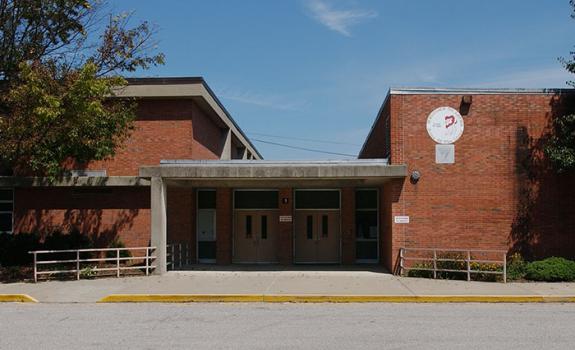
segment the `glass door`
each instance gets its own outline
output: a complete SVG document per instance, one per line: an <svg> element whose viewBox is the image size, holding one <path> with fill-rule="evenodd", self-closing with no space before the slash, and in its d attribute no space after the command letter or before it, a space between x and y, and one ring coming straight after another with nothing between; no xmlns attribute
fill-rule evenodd
<svg viewBox="0 0 575 350"><path fill-rule="evenodd" d="M197 197L198 210L197 211L197 251L198 261L201 263L216 263L216 223L215 194L215 190L199 190Z"/></svg>
<svg viewBox="0 0 575 350"><path fill-rule="evenodd" d="M378 238L379 234L378 223L378 191L374 189L358 189L356 192L356 211L355 216L356 220L356 263L377 263L379 258L378 249Z"/></svg>

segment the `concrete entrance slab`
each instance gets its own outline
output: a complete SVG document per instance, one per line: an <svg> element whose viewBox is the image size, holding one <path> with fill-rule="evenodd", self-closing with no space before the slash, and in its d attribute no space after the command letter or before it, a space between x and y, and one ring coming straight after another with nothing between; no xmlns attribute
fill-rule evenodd
<svg viewBox="0 0 575 350"><path fill-rule="evenodd" d="M0 284L0 294L27 294L41 302L60 302L64 303L85 302L96 302L111 294L208 295L309 296L404 296L409 297L432 296L487 296L491 295L504 296L575 296L575 283L507 283L452 281L398 277L381 271L357 270L342 270L335 267L327 267L321 271L302 268L268 271L251 267L241 271L230 271L211 269L169 272L162 276L115 278L73 281L52 281L36 283L24 283Z"/></svg>

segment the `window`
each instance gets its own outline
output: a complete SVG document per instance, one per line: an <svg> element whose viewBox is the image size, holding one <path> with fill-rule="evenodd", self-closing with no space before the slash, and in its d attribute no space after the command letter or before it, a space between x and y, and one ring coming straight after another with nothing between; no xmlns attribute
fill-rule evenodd
<svg viewBox="0 0 575 350"><path fill-rule="evenodd" d="M237 190L234 194L234 209L278 209L278 191L266 190Z"/></svg>
<svg viewBox="0 0 575 350"><path fill-rule="evenodd" d="M261 239L267 239L267 217L268 216L265 215L261 216Z"/></svg>
<svg viewBox="0 0 575 350"><path fill-rule="evenodd" d="M308 215L306 219L306 235L308 240L314 239L313 238L313 217L312 215Z"/></svg>
<svg viewBox="0 0 575 350"><path fill-rule="evenodd" d="M322 215L322 236L323 238L327 238L328 236L328 216L326 215Z"/></svg>
<svg viewBox="0 0 575 350"><path fill-rule="evenodd" d="M0 233L12 233L13 229L13 189L0 189Z"/></svg>
<svg viewBox="0 0 575 350"><path fill-rule="evenodd" d="M251 238L252 236L252 217L251 215L247 215L245 218L245 224L246 238Z"/></svg>
<svg viewBox="0 0 575 350"><path fill-rule="evenodd" d="M295 197L296 209L340 209L340 194L338 190L300 190L295 192Z"/></svg>
<svg viewBox="0 0 575 350"><path fill-rule="evenodd" d="M357 189L355 198L356 210L356 239L377 239L378 235L378 210L377 212L378 204L378 194L377 190L365 189Z"/></svg>
<svg viewBox="0 0 575 350"><path fill-rule="evenodd" d="M197 193L198 205L198 209L216 209L216 191L214 190L199 190Z"/></svg>

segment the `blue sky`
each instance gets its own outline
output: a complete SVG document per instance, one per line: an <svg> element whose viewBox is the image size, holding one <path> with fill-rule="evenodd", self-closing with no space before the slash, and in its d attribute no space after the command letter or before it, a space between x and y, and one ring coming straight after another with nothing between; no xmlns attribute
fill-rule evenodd
<svg viewBox="0 0 575 350"><path fill-rule="evenodd" d="M471 87L566 87L565 82L571 78L556 59L561 56L567 56L575 43L575 20L571 19L569 0L413 0L407 1L375 0L191 0L187 1L165 0L114 0L112 5L116 11L135 11L135 19L145 19L158 26L159 49L166 54L166 65L135 74L139 76L203 76L244 131L250 138L345 154L357 154L390 87L397 86ZM350 157L301 151L253 141L266 159L338 159Z"/></svg>

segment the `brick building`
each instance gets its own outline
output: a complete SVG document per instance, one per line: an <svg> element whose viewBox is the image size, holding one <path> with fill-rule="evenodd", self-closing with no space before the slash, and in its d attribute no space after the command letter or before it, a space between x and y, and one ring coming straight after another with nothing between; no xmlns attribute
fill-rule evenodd
<svg viewBox="0 0 575 350"><path fill-rule="evenodd" d="M546 163L541 149L550 131L553 118L569 110L572 90L414 89L391 89L356 161L266 162L201 78L133 79L120 95L138 99L136 129L114 159L93 163L82 169L72 169L71 176L50 184L39 178L2 178L0 230L16 233L78 230L97 238L103 246L117 237L128 246L156 246L160 272L165 271L166 243L183 241L189 245L192 262L225 264L236 263L333 263L337 264L380 263L392 271L401 247L437 248L501 249L520 252L529 258L553 255L575 258L575 192L572 175L555 175ZM442 124L435 125L440 132L453 129L459 132L453 139L433 139L431 116L437 111Z"/></svg>

